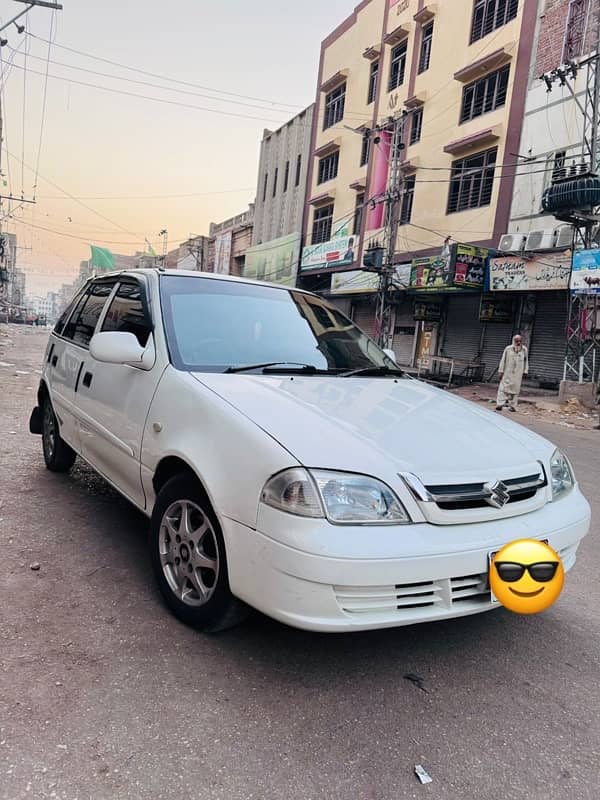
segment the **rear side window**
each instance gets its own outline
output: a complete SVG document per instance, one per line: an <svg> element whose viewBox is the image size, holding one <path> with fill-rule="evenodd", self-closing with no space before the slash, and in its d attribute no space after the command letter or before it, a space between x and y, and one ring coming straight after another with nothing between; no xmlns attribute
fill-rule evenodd
<svg viewBox="0 0 600 800"><path fill-rule="evenodd" d="M105 283L91 286L78 303L63 333L63 337L71 339L74 343L84 347L88 347L107 299L114 288L114 284Z"/></svg>
<svg viewBox="0 0 600 800"><path fill-rule="evenodd" d="M81 299L81 291L79 291L67 306L58 320L53 331L58 335L62 335L66 324L73 310Z"/></svg>
<svg viewBox="0 0 600 800"><path fill-rule="evenodd" d="M126 332L133 333L142 347L146 346L151 329L142 300L140 285L122 284L119 288L106 314L102 329L103 332Z"/></svg>

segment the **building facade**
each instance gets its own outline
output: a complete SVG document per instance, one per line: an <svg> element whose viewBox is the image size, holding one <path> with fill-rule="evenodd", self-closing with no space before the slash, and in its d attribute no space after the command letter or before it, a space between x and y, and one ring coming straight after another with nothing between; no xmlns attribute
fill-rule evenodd
<svg viewBox="0 0 600 800"><path fill-rule="evenodd" d="M238 276L243 275L247 250L251 247L252 243L254 220L254 205L250 204L248 210L221 223L211 223L209 230L209 239L207 249L207 263L205 271Z"/></svg>
<svg viewBox="0 0 600 800"><path fill-rule="evenodd" d="M428 354L494 363L506 333L481 321L486 249L497 247L508 226L516 172L508 167L518 155L538 12L538 0L477 0L428 4L423 0L365 0L322 44L311 148L300 282L305 287L323 291L331 282L332 273L361 269L365 249L374 241L381 240L392 155L391 122L403 117L401 140L394 145L401 164L400 224L394 260L407 279L397 294L395 340L405 363ZM345 296L339 286L334 292L367 331L374 334L375 292L354 292L347 282ZM437 271L452 276L450 281L436 279ZM458 244L471 246L474 250L457 252ZM426 302L430 319L422 319Z"/></svg>

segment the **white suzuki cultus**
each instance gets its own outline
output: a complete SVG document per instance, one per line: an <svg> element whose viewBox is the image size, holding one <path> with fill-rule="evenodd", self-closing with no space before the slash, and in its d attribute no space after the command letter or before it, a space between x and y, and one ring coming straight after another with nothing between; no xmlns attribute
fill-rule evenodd
<svg viewBox="0 0 600 800"><path fill-rule="evenodd" d="M220 630L240 620L251 606L289 625L317 631L344 631L382 628L463 616L497 608L488 583L489 555L519 537L545 539L561 555L567 572L574 566L578 545L590 527L590 507L580 492L568 459L548 441L518 425L403 374L396 364L347 318L320 297L298 290L194 272L139 270L89 280L63 314L50 338L30 431L42 435L44 458L50 471L68 471L78 455L151 519L149 542L154 573L167 604L180 619L205 631Z"/></svg>

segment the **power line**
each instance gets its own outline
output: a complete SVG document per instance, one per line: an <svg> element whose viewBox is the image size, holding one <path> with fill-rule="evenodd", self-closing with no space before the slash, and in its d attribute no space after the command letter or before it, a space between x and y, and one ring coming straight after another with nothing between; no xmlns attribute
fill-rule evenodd
<svg viewBox="0 0 600 800"><path fill-rule="evenodd" d="M37 184L39 172L45 125L47 102L47 96L50 58L53 40L56 11L53 10L50 23L50 37L48 45L44 81L44 86L42 104L42 110L39 141L33 189L34 197L37 190ZM23 155L23 170L24 168L24 153Z"/></svg>
<svg viewBox="0 0 600 800"><path fill-rule="evenodd" d="M237 189L219 190L206 192L179 194L151 195L130 195L108 196L76 196L80 200L143 200L174 199L211 196L225 194L255 191L256 186ZM37 198L41 200L69 200L70 198L63 195L42 195Z"/></svg>

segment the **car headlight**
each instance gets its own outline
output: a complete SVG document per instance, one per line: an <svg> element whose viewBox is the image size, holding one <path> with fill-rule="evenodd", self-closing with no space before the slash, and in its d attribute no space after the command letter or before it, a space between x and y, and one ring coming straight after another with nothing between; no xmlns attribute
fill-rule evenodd
<svg viewBox="0 0 600 800"><path fill-rule="evenodd" d="M570 491L575 486L575 479L570 465L566 457L561 451L557 450L554 454L551 460L551 480L553 500L559 499L562 496Z"/></svg>
<svg viewBox="0 0 600 800"><path fill-rule="evenodd" d="M406 510L394 492L383 482L368 476L322 470L308 470L294 468L275 475L266 484L261 497L263 503L292 514L309 517L327 518L331 522L337 524L368 524L375 525L405 524L412 522Z"/></svg>

